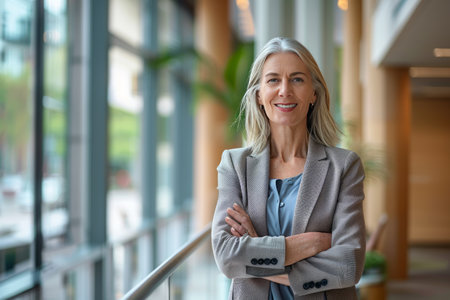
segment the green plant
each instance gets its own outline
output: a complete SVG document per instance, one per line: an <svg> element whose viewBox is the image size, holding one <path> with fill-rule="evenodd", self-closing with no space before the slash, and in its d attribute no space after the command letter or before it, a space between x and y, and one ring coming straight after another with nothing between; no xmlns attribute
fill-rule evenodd
<svg viewBox="0 0 450 300"><path fill-rule="evenodd" d="M359 142L352 138L352 133L355 132L355 125L350 122L344 122L343 127L342 147L349 149L357 153L360 157L364 168L366 179L372 180L373 179L381 179L387 176L384 151L373 145L368 144L363 142Z"/></svg>
<svg viewBox="0 0 450 300"><path fill-rule="evenodd" d="M384 275L386 270L386 260L383 254L380 253L376 251L367 251L365 255L364 274L372 274L374 273Z"/></svg>
<svg viewBox="0 0 450 300"><path fill-rule="evenodd" d="M153 68L158 68L174 64L177 61L189 58L194 58L197 64L198 68L204 70L206 74L192 81L195 90L194 105L194 110L202 99L208 99L216 101L225 107L229 113L228 121L229 137L232 141L243 133L242 119L243 117L240 113L241 100L246 91L249 74L254 56L254 45L252 42L239 44L236 49L230 56L226 63L224 71L220 72L213 62L205 55L192 48L185 48L173 49L165 51L159 55L154 57L148 61L149 65ZM201 97L201 95L207 95L212 97Z"/></svg>
<svg viewBox="0 0 450 300"><path fill-rule="evenodd" d="M243 114L240 114L241 101L246 91L250 71L254 56L254 47L253 43L246 43L238 46L227 61L222 77L224 82L224 88L212 80L196 81L196 89L198 94L204 93L210 95L226 108L229 112L229 117L228 121L230 138L233 139L240 136L243 131ZM196 100L203 99L200 97L196 97Z"/></svg>

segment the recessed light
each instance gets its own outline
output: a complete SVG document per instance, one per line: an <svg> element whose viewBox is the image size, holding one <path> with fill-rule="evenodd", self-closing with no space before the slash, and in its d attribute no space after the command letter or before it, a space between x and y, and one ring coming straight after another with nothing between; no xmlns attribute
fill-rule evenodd
<svg viewBox="0 0 450 300"><path fill-rule="evenodd" d="M337 4L340 9L345 11L348 10L348 0L338 0L338 3Z"/></svg>
<svg viewBox="0 0 450 300"><path fill-rule="evenodd" d="M435 48L433 51L435 57L450 57L450 48Z"/></svg>
<svg viewBox="0 0 450 300"><path fill-rule="evenodd" d="M409 69L409 73L412 78L450 78L450 68L442 68L422 67L412 67Z"/></svg>

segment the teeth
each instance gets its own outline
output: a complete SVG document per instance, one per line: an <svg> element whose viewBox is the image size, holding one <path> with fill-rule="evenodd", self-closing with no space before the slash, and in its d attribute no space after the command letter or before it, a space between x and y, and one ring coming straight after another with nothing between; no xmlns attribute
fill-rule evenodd
<svg viewBox="0 0 450 300"><path fill-rule="evenodd" d="M275 106L282 108L292 108L296 106L298 104L286 104L288 105L284 104L275 104Z"/></svg>

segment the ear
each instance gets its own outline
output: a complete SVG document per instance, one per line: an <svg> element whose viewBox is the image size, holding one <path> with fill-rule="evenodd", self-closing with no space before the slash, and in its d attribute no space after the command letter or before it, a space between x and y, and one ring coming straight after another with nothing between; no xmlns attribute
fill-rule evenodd
<svg viewBox="0 0 450 300"><path fill-rule="evenodd" d="M256 93L256 97L259 105L262 105L261 100L259 93L259 90L257 90Z"/></svg>

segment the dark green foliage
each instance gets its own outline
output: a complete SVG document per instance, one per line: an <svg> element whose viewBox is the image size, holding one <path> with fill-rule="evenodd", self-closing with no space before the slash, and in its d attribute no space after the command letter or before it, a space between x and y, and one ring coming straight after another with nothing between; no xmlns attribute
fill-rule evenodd
<svg viewBox="0 0 450 300"><path fill-rule="evenodd" d="M222 73L217 68L208 57L191 48L184 48L168 50L158 56L153 58L148 61L149 65L153 68L170 67L177 61L188 58L194 58L197 63L197 66L206 72L206 76L202 76L203 80L197 79L191 82L195 89L194 107L197 107L202 95L208 95L207 99L216 101L225 107L229 113L229 137L231 141L237 138L242 134L243 128L243 116L240 112L240 107L242 98L246 91L250 69L253 62L254 54L254 43L244 43L237 46L235 51L230 56Z"/></svg>
<svg viewBox="0 0 450 300"><path fill-rule="evenodd" d="M386 260L384 256L378 252L376 251L367 251L366 254L365 259L364 272L365 274L370 273L376 273L381 275L385 275L386 265Z"/></svg>

